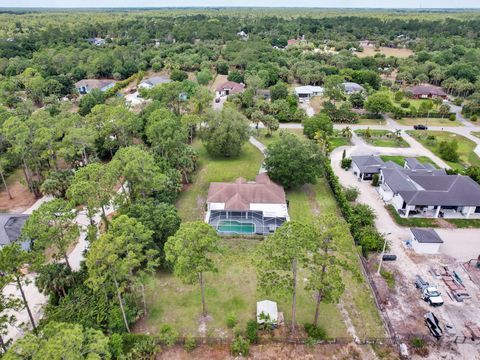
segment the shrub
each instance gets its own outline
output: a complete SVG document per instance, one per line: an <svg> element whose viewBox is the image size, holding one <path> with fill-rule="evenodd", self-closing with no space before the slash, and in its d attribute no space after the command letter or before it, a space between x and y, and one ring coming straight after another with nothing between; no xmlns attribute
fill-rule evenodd
<svg viewBox="0 0 480 360"><path fill-rule="evenodd" d="M408 101L402 101L400 104L401 107L405 109L409 108L410 106L410 102Z"/></svg>
<svg viewBox="0 0 480 360"><path fill-rule="evenodd" d="M475 122L476 122L478 118L477 115L473 115L470 117L470 121Z"/></svg>
<svg viewBox="0 0 480 360"><path fill-rule="evenodd" d="M463 98L458 97L460 98L455 98L453 101L453 103L457 106L461 106L463 102Z"/></svg>
<svg viewBox="0 0 480 360"><path fill-rule="evenodd" d="M246 336L250 344L254 344L258 342L258 326L257 321L252 319L247 322L246 329Z"/></svg>
<svg viewBox="0 0 480 360"><path fill-rule="evenodd" d="M234 328L237 323L238 322L237 317L235 313L230 313L229 315L228 313L226 320L226 324L228 328Z"/></svg>
<svg viewBox="0 0 480 360"><path fill-rule="evenodd" d="M179 69L175 69L171 72L170 79L173 81L178 81L180 82L185 80L188 79L188 75L185 71L177 70Z"/></svg>
<svg viewBox="0 0 480 360"><path fill-rule="evenodd" d="M421 348L425 346L425 341L423 339L419 338L415 338L411 340L411 346L414 348Z"/></svg>
<svg viewBox="0 0 480 360"><path fill-rule="evenodd" d="M359 192L358 188L352 186L345 189L344 190L345 196L348 201L352 202L356 200L359 194Z"/></svg>
<svg viewBox="0 0 480 360"><path fill-rule="evenodd" d="M230 81L236 82L239 83L243 83L244 79L244 78L243 74L238 71L230 71L227 78L229 82Z"/></svg>
<svg viewBox="0 0 480 360"><path fill-rule="evenodd" d="M393 273L383 269L381 269L380 274L385 280L389 288L392 289L395 287L395 278Z"/></svg>
<svg viewBox="0 0 480 360"><path fill-rule="evenodd" d="M231 346L231 351L232 355L237 356L248 356L249 352L249 347L250 345L248 341L241 336L238 336L232 341Z"/></svg>
<svg viewBox="0 0 480 360"><path fill-rule="evenodd" d="M155 338L153 336L142 334L133 334L129 333L123 335L123 353L126 359L150 359L160 350ZM118 357L122 359L122 356Z"/></svg>
<svg viewBox="0 0 480 360"><path fill-rule="evenodd" d="M317 340L325 340L327 336L325 329L319 326L316 326L312 324L308 323L304 325L305 332L307 333L310 338Z"/></svg>
<svg viewBox="0 0 480 360"><path fill-rule="evenodd" d="M366 226L374 226L375 215L373 209L369 206L365 204L356 204L351 207L352 212L349 221L351 224L353 229L359 229Z"/></svg>
<svg viewBox="0 0 480 360"><path fill-rule="evenodd" d="M379 186L379 174L374 174L372 178L372 186L377 187Z"/></svg>
<svg viewBox="0 0 480 360"><path fill-rule="evenodd" d="M382 250L384 245L385 239L383 235L378 232L374 226L367 226L362 228L356 232L356 239L358 243L362 248L362 251L365 256L370 252L378 252ZM387 246L388 249L388 243Z"/></svg>
<svg viewBox="0 0 480 360"><path fill-rule="evenodd" d="M452 113L452 114L449 115L449 120L451 121L455 121L456 119L456 115Z"/></svg>
<svg viewBox="0 0 480 360"><path fill-rule="evenodd" d="M401 91L397 91L396 93L395 91L394 99L396 102L400 102L404 97L404 93Z"/></svg>
<svg viewBox="0 0 480 360"><path fill-rule="evenodd" d="M444 141L440 142L439 147L439 152L442 159L452 162L458 162L459 160L459 155L457 151L458 149L458 144L456 140L453 140L448 142L444 140Z"/></svg>
<svg viewBox="0 0 480 360"><path fill-rule="evenodd" d="M352 163L352 159L350 158L345 158L341 160L341 165L342 169L349 170L350 168Z"/></svg>
<svg viewBox="0 0 480 360"><path fill-rule="evenodd" d="M184 344L184 350L188 352L191 352L196 348L197 344L196 339L190 336L186 338Z"/></svg>
<svg viewBox="0 0 480 360"><path fill-rule="evenodd" d="M178 332L173 329L170 324L164 324L160 329L159 333L159 337L160 341L164 343L167 346L173 346L177 340L178 336Z"/></svg>
<svg viewBox="0 0 480 360"><path fill-rule="evenodd" d="M229 70L229 65L225 62L218 62L216 66L217 73L223 75L227 75Z"/></svg>

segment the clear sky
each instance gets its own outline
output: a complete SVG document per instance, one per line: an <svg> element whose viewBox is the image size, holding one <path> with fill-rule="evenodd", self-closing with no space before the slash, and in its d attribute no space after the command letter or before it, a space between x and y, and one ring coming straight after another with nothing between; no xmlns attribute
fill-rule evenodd
<svg viewBox="0 0 480 360"><path fill-rule="evenodd" d="M307 7L358 8L471 8L480 8L480 0L367 0L265 0L261 1L255 0L155 0L0 0L0 7L112 7L217 7L226 6L233 7L237 6L246 7L252 6L271 7Z"/></svg>

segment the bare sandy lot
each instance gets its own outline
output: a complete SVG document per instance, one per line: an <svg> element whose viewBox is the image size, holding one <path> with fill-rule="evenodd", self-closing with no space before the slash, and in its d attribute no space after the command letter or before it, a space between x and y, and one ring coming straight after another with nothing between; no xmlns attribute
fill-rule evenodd
<svg viewBox="0 0 480 360"><path fill-rule="evenodd" d="M380 46L379 51L375 51L375 47L365 47L363 52L355 52L356 55L361 58L371 56L375 56L375 54L379 53L383 54L388 57L390 56L395 57L402 58L406 58L415 54L412 50L404 48L397 48L381 47Z"/></svg>

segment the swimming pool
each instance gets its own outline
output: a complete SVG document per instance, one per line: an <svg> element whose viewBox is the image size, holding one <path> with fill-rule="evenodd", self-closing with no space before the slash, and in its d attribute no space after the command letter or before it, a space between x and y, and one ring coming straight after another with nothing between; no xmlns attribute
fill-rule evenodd
<svg viewBox="0 0 480 360"><path fill-rule="evenodd" d="M249 223L232 220L223 220L218 223L217 230L220 232L227 233L250 234L256 233L255 232L255 226L253 223Z"/></svg>

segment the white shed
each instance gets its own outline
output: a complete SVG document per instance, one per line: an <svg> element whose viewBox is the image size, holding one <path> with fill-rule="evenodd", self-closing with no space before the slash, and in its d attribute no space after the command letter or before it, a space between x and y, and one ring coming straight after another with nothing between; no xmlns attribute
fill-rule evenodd
<svg viewBox="0 0 480 360"><path fill-rule="evenodd" d="M268 300L265 300L257 302L257 322L260 324L264 323L264 320L259 318L262 313L269 316L272 322L272 323L277 324L278 320L278 314L277 303L273 301Z"/></svg>
<svg viewBox="0 0 480 360"><path fill-rule="evenodd" d="M418 253L423 254L436 254L439 252L439 248L443 241L434 229L411 228L412 237L411 241L413 249Z"/></svg>

